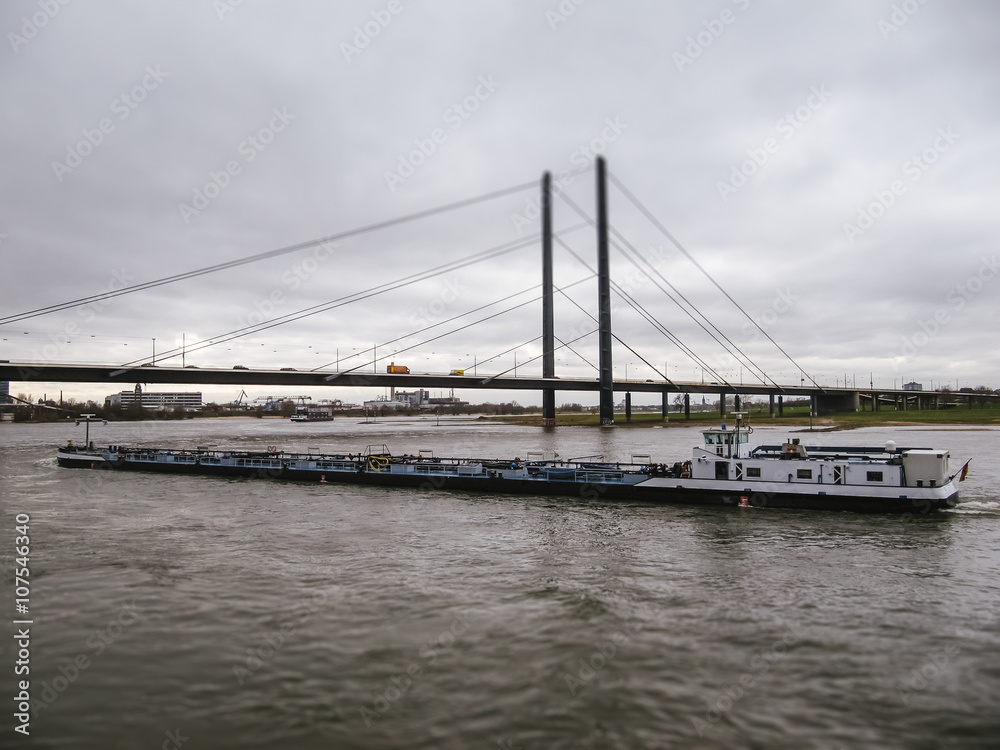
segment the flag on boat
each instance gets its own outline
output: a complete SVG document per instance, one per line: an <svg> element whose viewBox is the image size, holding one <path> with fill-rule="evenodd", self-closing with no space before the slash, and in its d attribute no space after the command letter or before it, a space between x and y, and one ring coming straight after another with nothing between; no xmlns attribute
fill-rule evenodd
<svg viewBox="0 0 1000 750"><path fill-rule="evenodd" d="M960 482L965 481L966 477L967 477L969 468L969 464L971 463L971 458L962 468L960 472L960 476L959 480Z"/></svg>

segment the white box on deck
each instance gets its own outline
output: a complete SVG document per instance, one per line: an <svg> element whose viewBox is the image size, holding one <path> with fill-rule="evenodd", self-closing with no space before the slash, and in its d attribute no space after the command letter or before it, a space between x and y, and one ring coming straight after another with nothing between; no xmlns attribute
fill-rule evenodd
<svg viewBox="0 0 1000 750"><path fill-rule="evenodd" d="M903 453L903 464L906 480L906 485L912 487L921 486L925 487L940 486L945 483L948 478L949 451L921 450L910 450Z"/></svg>

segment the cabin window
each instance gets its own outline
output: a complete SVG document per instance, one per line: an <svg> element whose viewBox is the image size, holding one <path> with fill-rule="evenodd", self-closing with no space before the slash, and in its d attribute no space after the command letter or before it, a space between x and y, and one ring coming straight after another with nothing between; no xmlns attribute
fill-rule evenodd
<svg viewBox="0 0 1000 750"><path fill-rule="evenodd" d="M729 479L729 464L725 461L717 461L715 464L715 479Z"/></svg>
<svg viewBox="0 0 1000 750"><path fill-rule="evenodd" d="M811 480L813 475L812 469L797 469L797 478Z"/></svg>
<svg viewBox="0 0 1000 750"><path fill-rule="evenodd" d="M758 467L747 467L746 472L747 477L760 478L761 474L761 469Z"/></svg>
<svg viewBox="0 0 1000 750"><path fill-rule="evenodd" d="M883 471L867 471L867 482L883 482Z"/></svg>
<svg viewBox="0 0 1000 750"><path fill-rule="evenodd" d="M843 476L844 470L842 466L834 466L834 484L843 484Z"/></svg>

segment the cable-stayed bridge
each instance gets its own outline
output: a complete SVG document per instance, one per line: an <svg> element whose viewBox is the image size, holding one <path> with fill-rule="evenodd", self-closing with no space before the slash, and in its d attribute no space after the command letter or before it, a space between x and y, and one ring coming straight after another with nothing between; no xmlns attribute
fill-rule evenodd
<svg viewBox="0 0 1000 750"><path fill-rule="evenodd" d="M689 414L691 393L718 393L723 414L727 396L769 395L771 412L781 412L784 398L811 397L814 412L856 410L864 397L875 408L888 401L901 408L934 406L936 394L897 389L821 387L731 296L619 179L609 173L602 157L596 160L596 209L592 216L557 186L554 191L549 173L542 177L539 204L540 232L316 305L224 332L188 346L176 347L149 358L114 364L73 364L48 360L0 363L0 381L71 383L260 385L525 390L543 393L543 422L554 425L556 391L598 391L602 424L614 422L614 392L624 393L628 413L633 393L661 393L665 416L671 396L682 393ZM339 310L437 276L492 261L533 245L542 247L542 282L374 346L372 360L344 369L338 360L307 370L238 367L233 369L175 366L186 355L259 334L311 317ZM626 200L696 268L738 313L801 374L798 384L781 385L721 330L620 232L608 222L608 178ZM394 359L406 352L418 353L441 339L458 334L474 335L475 327L539 301L542 309L540 334L458 374L409 373L390 366L383 372L388 355L378 356L378 350L391 351ZM527 183L332 235L110 291L0 317L3 326L227 270L311 248L322 248L343 239L372 233L534 189L538 183ZM748 384L730 382L705 358L691 348L633 295L610 277L609 250L615 249L756 382ZM611 329L611 301L613 293L708 377L700 382L674 380ZM558 292L593 321L595 328L564 342L555 336L553 302ZM540 358L541 376L516 376L516 368L489 372L501 356L526 345L540 342L542 354L521 364L521 368ZM554 244L571 254L590 275L558 288L553 281L552 258ZM657 377L640 380L614 379L612 353L615 344L643 362ZM555 352L570 351L598 371L597 378L558 377L555 372ZM563 236L589 226L597 233L597 264L589 263L568 245ZM598 316L593 316L566 294L566 290L597 278ZM552 208L557 197L582 220L559 233L553 233ZM574 349L574 344L594 333L598 339L598 364L591 363ZM533 295L526 301L514 301L526 294Z"/></svg>

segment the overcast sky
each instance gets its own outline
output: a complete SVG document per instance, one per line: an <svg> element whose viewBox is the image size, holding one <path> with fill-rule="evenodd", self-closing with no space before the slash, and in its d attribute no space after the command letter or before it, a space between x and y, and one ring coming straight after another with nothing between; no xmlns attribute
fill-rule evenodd
<svg viewBox="0 0 1000 750"><path fill-rule="evenodd" d="M1000 144L1000 6L986 0L849 0L845 2L580 2L358 2L198 0L158 3L15 0L0 5L0 165L0 248L3 316L217 264L525 183L551 169L568 198L593 213L593 154L605 153L609 168L798 364L824 385L858 382L1000 386L998 227ZM171 348L286 315L530 236L539 230L534 187L476 206L115 299L97 308L76 308L0 327L0 359L125 363ZM340 360L343 368L371 360L350 355L524 290L523 295L378 351L418 372L467 368L541 334L539 302L398 355L390 352L537 296L541 252L536 242L508 254L255 335L185 355L187 365L312 368ZM614 187L610 200L612 225L759 366L778 381L798 383L799 371ZM611 273L652 314L729 382L739 382L742 368L616 250ZM618 337L673 379L701 380L701 367L617 298L613 324ZM596 335L558 351L557 375L596 377ZM556 304L556 336L567 342L593 327L584 313L561 297ZM634 353L615 345L616 377L659 378ZM563 248L556 248L556 284L569 285L590 273ZM538 341L484 364L477 372L499 372L540 353ZM597 252L592 230L566 232L565 242L591 264ZM596 279L566 290L581 307L596 314ZM468 392L463 397L539 403L540 394ZM65 385L66 396L104 398L111 386ZM555 204L556 227L571 230L581 219L561 200ZM376 393L332 389L312 394L359 401ZM206 398L231 400L239 389L205 386ZM14 384L11 391L51 392L60 386ZM565 393L556 400L596 402L596 395ZM540 374L540 360L517 369L519 374Z"/></svg>

